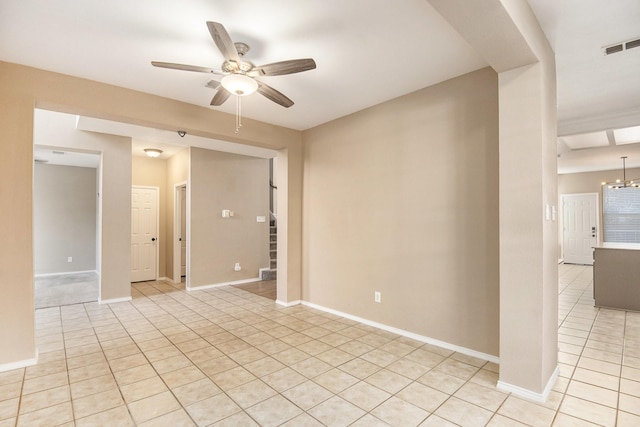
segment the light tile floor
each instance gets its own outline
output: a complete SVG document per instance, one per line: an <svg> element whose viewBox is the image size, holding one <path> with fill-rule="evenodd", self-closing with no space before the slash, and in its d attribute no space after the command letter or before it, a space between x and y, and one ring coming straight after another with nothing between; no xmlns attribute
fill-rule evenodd
<svg viewBox="0 0 640 427"><path fill-rule="evenodd" d="M131 302L102 305L90 303L36 310L37 336L40 358L37 366L0 373L0 426L193 426L324 426L523 426L640 426L640 314L593 308L590 267L564 265L560 267L559 306L559 337L561 376L546 404L536 404L496 390L498 365L425 344L303 306L283 308L262 297L231 287L187 293L180 287L161 282L134 283Z"/></svg>

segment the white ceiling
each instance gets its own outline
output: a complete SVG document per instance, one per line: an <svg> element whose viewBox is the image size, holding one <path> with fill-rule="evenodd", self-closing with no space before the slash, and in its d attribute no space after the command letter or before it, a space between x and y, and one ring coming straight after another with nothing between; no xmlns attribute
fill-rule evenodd
<svg viewBox="0 0 640 427"><path fill-rule="evenodd" d="M205 24L207 20L222 22L234 40L248 43L252 49L245 58L259 65L288 59L313 57L318 69L292 75L261 78L267 83L293 99L296 104L287 110L256 94L243 99L243 116L296 129L306 129L384 101L480 68L487 65L431 6L427 0L405 0L391 4L390 0L272 0L268 2L253 0L189 0L159 3L151 0L64 0L0 0L0 59L108 83L207 107L214 92L203 86L213 75L156 68L149 65L152 60L182 63L218 68L224 59L213 42ZM602 47L640 37L640 0L528 0L555 52L557 65L559 134L570 139L560 144L559 171L563 170L565 160L581 164L571 170L603 168L596 153L621 149L618 145L587 148L603 144L602 132L611 140L612 129L640 125L640 48L604 57ZM222 107L211 107L233 114L235 104L230 100ZM629 155L629 165L640 165L640 156ZM625 149L634 149L636 144L627 144ZM616 127L609 124L619 118ZM594 154L585 157L585 149ZM580 134L587 134L582 143Z"/></svg>
<svg viewBox="0 0 640 427"><path fill-rule="evenodd" d="M640 167L640 137L626 146L615 130L640 125L640 47L605 56L603 48L622 42L640 38L640 0L528 0L556 54L559 148L558 169L560 173L568 173L621 168L620 156L628 155L627 167Z"/></svg>
<svg viewBox="0 0 640 427"><path fill-rule="evenodd" d="M602 48L621 42L640 38L640 0L528 0L532 7L556 55L558 95L558 119L561 125L575 121L583 121L590 118L595 119L632 112L640 114L640 48L605 56Z"/></svg>
<svg viewBox="0 0 640 427"><path fill-rule="evenodd" d="M252 47L245 57L257 65L291 59L313 57L317 64L317 69L298 74L259 78L292 99L296 104L287 110L257 94L243 98L243 116L300 130L309 128L393 98L486 66L473 50L425 0L405 0L391 4L388 0L265 0L189 0L159 3L153 0L64 0L0 0L0 59L108 83L208 107L214 91L204 86L214 75L156 68L150 65L151 60L196 65L220 69L223 58L212 40L206 25L207 20L222 22L234 41L243 41ZM231 99L218 109L231 113L235 112L235 103Z"/></svg>
<svg viewBox="0 0 640 427"><path fill-rule="evenodd" d="M101 161L101 155L98 153L94 153L80 152L67 149L55 148L43 146L34 146L34 160L36 164L46 164L68 166L92 168L98 168Z"/></svg>

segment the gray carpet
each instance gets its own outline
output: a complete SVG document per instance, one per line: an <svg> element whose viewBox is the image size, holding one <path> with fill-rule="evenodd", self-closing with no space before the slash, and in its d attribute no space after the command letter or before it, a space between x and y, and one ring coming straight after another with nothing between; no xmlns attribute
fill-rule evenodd
<svg viewBox="0 0 640 427"><path fill-rule="evenodd" d="M89 273L79 273L40 277L34 278L35 286L35 309L50 307L97 301L99 294L99 277L97 273L93 272Z"/></svg>

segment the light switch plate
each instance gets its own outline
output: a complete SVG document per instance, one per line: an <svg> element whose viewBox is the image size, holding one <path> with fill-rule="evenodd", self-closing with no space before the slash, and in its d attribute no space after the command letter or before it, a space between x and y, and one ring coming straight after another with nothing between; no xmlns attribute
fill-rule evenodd
<svg viewBox="0 0 640 427"><path fill-rule="evenodd" d="M266 221L266 217L264 216L257 216L256 218L256 222L261 223L267 222Z"/></svg>

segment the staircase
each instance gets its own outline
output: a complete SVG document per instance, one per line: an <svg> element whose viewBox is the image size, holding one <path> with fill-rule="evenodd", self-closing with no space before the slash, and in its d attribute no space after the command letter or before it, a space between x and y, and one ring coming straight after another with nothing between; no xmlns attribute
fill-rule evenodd
<svg viewBox="0 0 640 427"><path fill-rule="evenodd" d="M270 264L269 269L265 269L261 270L261 280L276 280L277 276L277 224L275 218L270 219L269 249L270 259Z"/></svg>

